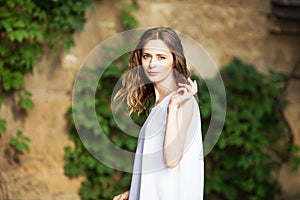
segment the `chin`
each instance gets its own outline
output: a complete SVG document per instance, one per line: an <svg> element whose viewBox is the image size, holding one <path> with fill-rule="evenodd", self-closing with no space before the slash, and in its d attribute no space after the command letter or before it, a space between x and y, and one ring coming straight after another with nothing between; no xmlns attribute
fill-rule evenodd
<svg viewBox="0 0 300 200"><path fill-rule="evenodd" d="M151 83L158 83L162 81L162 79L153 77L148 77L148 79L149 79Z"/></svg>

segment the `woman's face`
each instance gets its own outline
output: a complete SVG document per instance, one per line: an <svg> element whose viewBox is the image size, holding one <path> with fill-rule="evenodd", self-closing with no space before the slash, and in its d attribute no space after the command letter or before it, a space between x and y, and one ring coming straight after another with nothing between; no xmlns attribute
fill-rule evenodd
<svg viewBox="0 0 300 200"><path fill-rule="evenodd" d="M170 50L165 44L162 40L156 39L158 40L151 40L147 42L143 48L142 53L142 65L145 73L149 80L153 83L160 83L173 77L173 73L171 73L173 69L173 56Z"/></svg>

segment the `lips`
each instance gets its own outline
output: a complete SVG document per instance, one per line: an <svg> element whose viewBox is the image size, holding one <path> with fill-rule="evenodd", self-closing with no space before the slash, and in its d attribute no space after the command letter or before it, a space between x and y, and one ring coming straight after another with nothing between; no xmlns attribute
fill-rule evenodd
<svg viewBox="0 0 300 200"><path fill-rule="evenodd" d="M160 72L152 71L148 71L148 74L151 76L155 76Z"/></svg>

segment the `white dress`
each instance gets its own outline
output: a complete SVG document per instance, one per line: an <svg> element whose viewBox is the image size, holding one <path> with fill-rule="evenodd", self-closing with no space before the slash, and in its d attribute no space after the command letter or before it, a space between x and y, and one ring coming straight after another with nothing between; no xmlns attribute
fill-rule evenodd
<svg viewBox="0 0 300 200"><path fill-rule="evenodd" d="M194 110L192 119L189 126L185 144L185 150L182 158L179 164L174 168L168 168L165 164L163 157L163 145L167 116L167 110L170 98L174 92L165 97L157 106L153 107L148 117L140 131L137 149L136 151L132 178L129 196L129 200L203 200L204 178L204 170L203 151L201 127L200 114L197 102L194 98Z"/></svg>

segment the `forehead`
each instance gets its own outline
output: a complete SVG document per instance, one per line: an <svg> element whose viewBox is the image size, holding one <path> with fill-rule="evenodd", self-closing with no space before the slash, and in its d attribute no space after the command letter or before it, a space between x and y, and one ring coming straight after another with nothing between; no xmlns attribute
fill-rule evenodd
<svg viewBox="0 0 300 200"><path fill-rule="evenodd" d="M155 40L150 40L144 45L143 50L144 53L171 53L170 49L168 47L162 40L157 39Z"/></svg>

